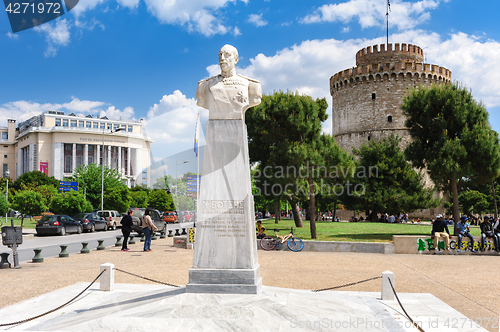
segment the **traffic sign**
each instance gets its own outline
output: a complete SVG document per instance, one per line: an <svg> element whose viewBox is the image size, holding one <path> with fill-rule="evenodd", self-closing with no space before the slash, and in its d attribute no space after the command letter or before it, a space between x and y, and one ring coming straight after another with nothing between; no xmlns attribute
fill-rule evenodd
<svg viewBox="0 0 500 332"><path fill-rule="evenodd" d="M192 186L196 187L197 185L197 181L195 180L193 181L187 181L187 186ZM201 181L199 181L198 184L201 184Z"/></svg>
<svg viewBox="0 0 500 332"><path fill-rule="evenodd" d="M63 181L59 181L59 186L74 186L78 187L79 185L79 183L77 182Z"/></svg>
<svg viewBox="0 0 500 332"><path fill-rule="evenodd" d="M197 192L197 187L187 187L186 190L187 188L187 192Z"/></svg>
<svg viewBox="0 0 500 332"><path fill-rule="evenodd" d="M68 192L72 190L77 191L80 189L77 187L59 187L59 191L66 192Z"/></svg>
<svg viewBox="0 0 500 332"><path fill-rule="evenodd" d="M186 196L188 197L192 197L197 198L197 192L187 192Z"/></svg>
<svg viewBox="0 0 500 332"><path fill-rule="evenodd" d="M195 175L186 175L187 182L188 181L196 181L197 176ZM201 181L201 175L198 175L198 177Z"/></svg>

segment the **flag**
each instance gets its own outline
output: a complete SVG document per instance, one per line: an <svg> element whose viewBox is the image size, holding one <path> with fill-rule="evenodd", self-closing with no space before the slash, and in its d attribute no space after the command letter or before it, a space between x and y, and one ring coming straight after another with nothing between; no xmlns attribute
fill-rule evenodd
<svg viewBox="0 0 500 332"><path fill-rule="evenodd" d="M388 2L388 10L391 11L390 6L390 0L388 0L387 4Z"/></svg>
<svg viewBox="0 0 500 332"><path fill-rule="evenodd" d="M194 151L196 155L197 158L198 156L199 138L199 121L200 117L199 112L198 115L195 130L194 148Z"/></svg>

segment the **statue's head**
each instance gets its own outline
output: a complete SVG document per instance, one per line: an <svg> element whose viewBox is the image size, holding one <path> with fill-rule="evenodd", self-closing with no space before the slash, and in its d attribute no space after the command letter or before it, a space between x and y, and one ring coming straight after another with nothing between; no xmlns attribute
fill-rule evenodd
<svg viewBox="0 0 500 332"><path fill-rule="evenodd" d="M224 72L228 72L232 70L235 66L239 59L238 54L238 52L236 48L230 45L226 44L220 49L219 54L219 63L222 71Z"/></svg>

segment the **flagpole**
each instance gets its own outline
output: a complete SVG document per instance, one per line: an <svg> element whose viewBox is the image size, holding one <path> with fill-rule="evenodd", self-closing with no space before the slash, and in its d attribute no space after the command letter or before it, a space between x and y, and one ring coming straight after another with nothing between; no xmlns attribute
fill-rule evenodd
<svg viewBox="0 0 500 332"><path fill-rule="evenodd" d="M389 1L391 0L387 0L386 11L386 42L386 49L388 49L388 41L389 27L388 23L389 9Z"/></svg>

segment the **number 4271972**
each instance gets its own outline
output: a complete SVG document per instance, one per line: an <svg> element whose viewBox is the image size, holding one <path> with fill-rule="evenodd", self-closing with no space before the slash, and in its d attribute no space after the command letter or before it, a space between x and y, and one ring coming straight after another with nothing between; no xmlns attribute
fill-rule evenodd
<svg viewBox="0 0 500 332"><path fill-rule="evenodd" d="M48 3L39 3L36 5L33 3L9 3L7 7L6 6L6 11L11 14L21 14L30 13L34 14L37 13L41 14L43 13L50 14L48 13L60 14L61 7L60 3L52 3L46 2Z"/></svg>

